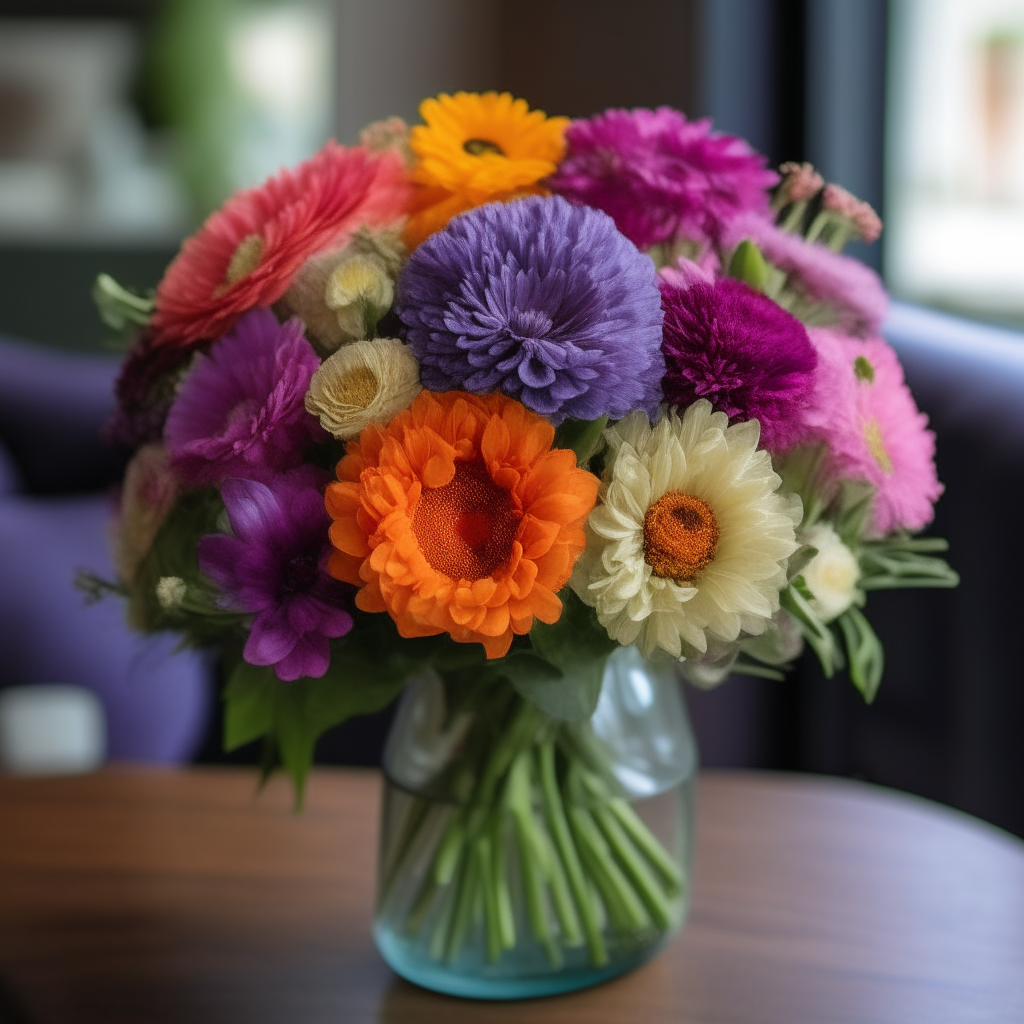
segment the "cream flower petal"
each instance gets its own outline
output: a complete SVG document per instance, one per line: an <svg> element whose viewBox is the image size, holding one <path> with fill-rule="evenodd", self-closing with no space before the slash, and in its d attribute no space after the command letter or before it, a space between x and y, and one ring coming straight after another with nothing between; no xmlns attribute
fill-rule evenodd
<svg viewBox="0 0 1024 1024"><path fill-rule="evenodd" d="M786 586L786 563L798 546L795 534L802 512L799 497L777 493L781 482L767 453L757 448L760 431L755 421L730 426L727 417L702 399L688 408L682 418L670 412L652 427L644 413L632 414L604 432L610 455L598 504L587 525L587 554L578 561L570 583L582 600L596 609L599 620L620 644L636 643L645 656L660 648L676 657L707 652L709 635L717 641L734 642L741 633L755 635L764 631L779 607L779 591ZM660 502L653 516L674 514L684 506L663 503L685 500L708 513L718 531L716 547L704 547L700 562L660 561L658 539L650 557L646 553L647 512ZM669 579L665 566L695 565L693 579ZM657 575L648 558L666 575Z"/></svg>

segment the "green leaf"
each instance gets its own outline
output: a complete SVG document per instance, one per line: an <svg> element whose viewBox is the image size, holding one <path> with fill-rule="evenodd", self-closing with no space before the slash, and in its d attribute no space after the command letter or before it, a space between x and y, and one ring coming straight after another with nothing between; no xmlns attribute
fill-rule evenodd
<svg viewBox="0 0 1024 1024"><path fill-rule="evenodd" d="M534 657L551 665L560 675L543 679L546 670L535 664L519 663L521 667L514 669L520 679L508 676L519 693L550 716L564 721L580 721L590 717L596 707L600 693L607 657L619 646L599 623L593 609L583 603L570 588L566 587L558 594L563 603L562 614L556 623L549 625L537 621L530 634Z"/></svg>
<svg viewBox="0 0 1024 1024"><path fill-rule="evenodd" d="M780 604L799 621L806 642L814 649L826 677L830 679L843 664L843 656L832 630L822 622L809 603L811 596L803 577L797 576L786 589L780 593Z"/></svg>
<svg viewBox="0 0 1024 1024"><path fill-rule="evenodd" d="M143 326L147 325L155 307L153 294L140 295L120 284L111 276L105 273L100 273L95 280L92 291L92 298L104 323L115 330L119 331L130 325Z"/></svg>
<svg viewBox="0 0 1024 1024"><path fill-rule="evenodd" d="M769 267L757 246L749 239L744 239L735 250L730 261L728 272L728 276L741 280L756 290L763 293L767 291L769 280Z"/></svg>
<svg viewBox="0 0 1024 1024"><path fill-rule="evenodd" d="M868 704L874 700L884 672L884 650L881 643L867 619L856 607L850 607L837 620L844 637L849 661L849 673L852 681Z"/></svg>
<svg viewBox="0 0 1024 1024"><path fill-rule="evenodd" d="M867 521L875 491L871 485L862 482L844 481L841 486L835 522L835 531L846 546L853 550L857 549Z"/></svg>
<svg viewBox="0 0 1024 1024"><path fill-rule="evenodd" d="M790 556L787 569L787 577L790 582L802 572L802 571L813 559L818 553L818 549L810 545L802 545L794 554Z"/></svg>
<svg viewBox="0 0 1024 1024"><path fill-rule="evenodd" d="M608 422L608 415L592 420L567 419L557 428L553 445L556 448L573 450L577 458L577 466L585 468L590 459L597 450Z"/></svg>
<svg viewBox="0 0 1024 1024"><path fill-rule="evenodd" d="M743 675L781 681L786 678L786 669L766 665L744 656L740 655L731 667L730 674L735 675Z"/></svg>
<svg viewBox="0 0 1024 1024"><path fill-rule="evenodd" d="M224 750L231 751L271 732L273 728L276 691L282 685L275 675L272 668L255 666L241 660L231 673L223 694L225 705L224 738Z"/></svg>

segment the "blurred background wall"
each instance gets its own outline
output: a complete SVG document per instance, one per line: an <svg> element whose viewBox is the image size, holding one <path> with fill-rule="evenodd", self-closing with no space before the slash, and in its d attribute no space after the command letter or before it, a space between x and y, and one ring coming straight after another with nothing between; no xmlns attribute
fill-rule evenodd
<svg viewBox="0 0 1024 1024"><path fill-rule="evenodd" d="M115 365L88 297L94 275L104 269L134 287L152 287L183 236L230 192L310 154L330 135L351 144L368 121L396 114L414 122L419 99L441 91L507 89L549 112L583 117L609 106L674 106L747 138L774 162L805 159L879 209L888 225L882 243L849 250L881 271L898 297L1014 327L1024 312L1024 0L465 0L9 0L0 6L0 334L87 356L106 386ZM906 362L909 381L939 432L940 474L948 485L933 531L952 539L951 562L964 576L961 591L874 595L870 607L890 658L879 700L867 709L844 677L825 681L808 661L785 683L736 678L712 693L690 692L706 764L834 772L862 777L947 801L1024 834L1024 747L1016 737L1024 712L1024 687L1014 647L1023 555L1015 523L1024 464L1024 428L1000 423L998 444L988 410L1024 407L1024 374L1004 371L1024 341L1009 333L976 336L956 326L945 359L915 344L915 332L941 332L946 321L927 321L892 337ZM27 494L100 492L117 476L117 460L94 444L90 455L65 444L68 468L12 410L10 389L0 392L0 431ZM387 720L326 738L324 759L372 760ZM89 446L101 415L90 405L77 444ZM1000 353L974 376L972 345ZM199 756L217 757L216 703L214 717Z"/></svg>

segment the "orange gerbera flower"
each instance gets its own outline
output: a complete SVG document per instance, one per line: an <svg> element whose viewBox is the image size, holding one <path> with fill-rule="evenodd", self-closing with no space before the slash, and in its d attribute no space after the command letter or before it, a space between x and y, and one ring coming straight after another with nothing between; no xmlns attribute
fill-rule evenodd
<svg viewBox="0 0 1024 1024"><path fill-rule="evenodd" d="M355 604L364 611L390 613L404 638L449 633L456 641L482 643L489 659L506 655L514 634L528 634L536 617L549 624L558 620L562 606L556 592L565 585L585 543L583 526L596 501L598 478L577 467L573 451L551 448L555 430L546 420L504 395L474 396L463 392L423 393L384 427L368 426L337 466L338 480L327 487L326 506L332 518L330 574L360 587Z"/></svg>
<svg viewBox="0 0 1024 1024"><path fill-rule="evenodd" d="M565 151L564 133L570 121L563 117L547 117L542 111L529 109L525 100L515 99L508 93L489 92L482 94L460 92L452 96L444 94L424 100L419 109L425 124L411 128L408 142L417 160L411 179L418 185L403 239L411 249L442 227L456 214L489 202L548 192L539 182L554 172Z"/></svg>

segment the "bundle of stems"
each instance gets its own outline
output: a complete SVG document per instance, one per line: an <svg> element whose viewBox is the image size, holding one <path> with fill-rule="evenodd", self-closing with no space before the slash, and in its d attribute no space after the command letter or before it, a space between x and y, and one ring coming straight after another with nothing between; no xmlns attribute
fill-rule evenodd
<svg viewBox="0 0 1024 1024"><path fill-rule="evenodd" d="M380 900L386 914L395 884L409 865L429 856L429 865L401 925L408 936L422 936L432 960L455 962L476 923L484 921L488 961L493 963L521 942L524 923L554 969L563 964L564 950L585 945L590 964L596 968L609 963L609 938L621 945L649 946L675 925L682 911L685 882L680 866L630 805L607 764L607 755L586 724L557 723L514 694L474 715L476 728L468 729L460 750L439 782L448 802L411 795L384 866ZM516 916L514 893L519 893L526 913Z"/></svg>

